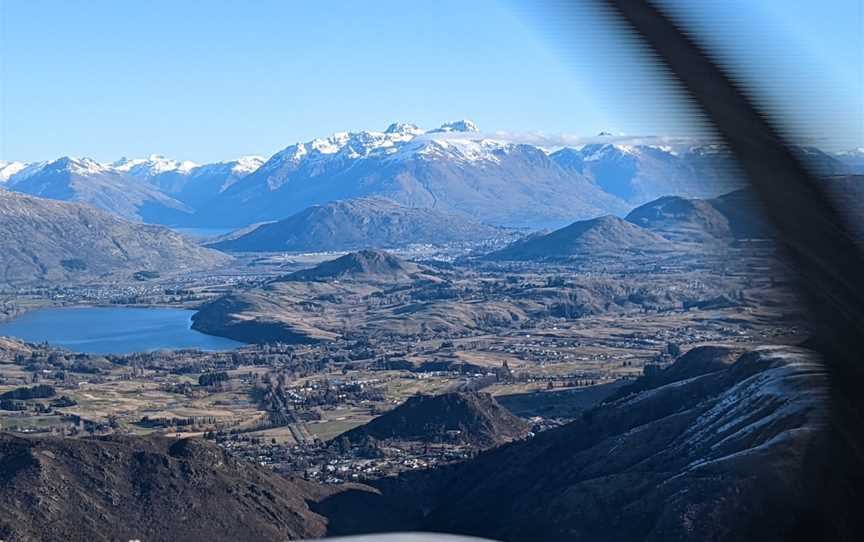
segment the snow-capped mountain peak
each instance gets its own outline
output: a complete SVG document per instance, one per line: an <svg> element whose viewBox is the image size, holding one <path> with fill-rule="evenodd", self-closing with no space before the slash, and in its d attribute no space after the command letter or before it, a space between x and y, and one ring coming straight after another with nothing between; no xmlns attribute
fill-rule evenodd
<svg viewBox="0 0 864 542"><path fill-rule="evenodd" d="M512 143L490 139L463 138L447 137L448 138L417 140L414 145L405 147L400 154L392 155L395 160L411 155L426 159L433 159L437 158L453 160L458 163L500 162L502 156L515 149L517 145Z"/></svg>
<svg viewBox="0 0 864 542"><path fill-rule="evenodd" d="M307 161L315 161L332 158L346 159L350 160L377 155L388 155L397 151L399 147L428 132L412 124L406 123L393 123L384 131L337 132L328 137L314 139L304 143L297 143L288 147L277 153L267 162L271 167L285 163L297 164Z"/></svg>
<svg viewBox="0 0 864 542"><path fill-rule="evenodd" d="M264 157L257 155L251 155L247 156L243 156L234 161L233 162L232 173L238 175L242 175L250 173L258 169L265 161Z"/></svg>
<svg viewBox="0 0 864 542"><path fill-rule="evenodd" d="M432 130L428 133L466 132L471 133L479 133L480 131L477 125L472 121L465 119L445 123L437 129Z"/></svg>
<svg viewBox="0 0 864 542"><path fill-rule="evenodd" d="M632 145L612 144L604 143L606 144L593 144L587 145L582 148L583 158L585 162L615 159L619 159L625 155L633 155L638 152Z"/></svg>
<svg viewBox="0 0 864 542"><path fill-rule="evenodd" d="M43 167L46 169L61 171L67 171L74 174L82 176L87 176L103 174L111 171L111 166L104 164L87 157L77 157L65 156L47 163Z"/></svg>
<svg viewBox="0 0 864 542"><path fill-rule="evenodd" d="M833 158L840 161L845 167L849 173L860 175L864 173L864 146L852 149L834 153Z"/></svg>
<svg viewBox="0 0 864 542"><path fill-rule="evenodd" d="M65 158L37 165L46 175L27 176L34 167L18 163L0 163L0 181L6 189L105 203L97 190L114 186L115 201L109 202L121 216L170 221L193 208L200 223L237 225L280 218L307 205L358 195L386 196L413 206L437 206L471 214L499 224L547 224L600 213L621 212L631 205L669 194L695 196L716 195L712 186L722 182L714 166L723 160L725 152L694 140L645 136L625 136L608 132L585 138L499 132L484 133L470 120L456 120L429 131L407 122L395 122L379 130L339 132L287 146L266 160L254 155L202 165L155 155L103 164L90 159ZM144 201L158 202L163 208L158 219L140 212ZM520 199L530 192L537 209L526 213ZM62 167L79 175L56 175ZM126 201L121 197L135 192L135 201ZM577 212L569 202L581 202Z"/></svg>
<svg viewBox="0 0 864 542"><path fill-rule="evenodd" d="M842 157L864 157L864 147L858 147L850 150L842 151L835 153L835 156Z"/></svg>
<svg viewBox="0 0 864 542"><path fill-rule="evenodd" d="M146 158L136 159L132 159L122 158L110 165L116 171L140 178L148 178L165 173L174 172L186 174L199 165L190 161L179 161L166 158L160 155L151 155Z"/></svg>
<svg viewBox="0 0 864 542"><path fill-rule="evenodd" d="M335 154L345 146L351 138L351 134L347 132L338 132L326 138L317 138L308 143L309 149L311 151L320 154Z"/></svg>
<svg viewBox="0 0 864 542"><path fill-rule="evenodd" d="M385 130L385 134L391 134L410 135L415 136L424 134L426 131L411 123L397 122L392 124Z"/></svg>

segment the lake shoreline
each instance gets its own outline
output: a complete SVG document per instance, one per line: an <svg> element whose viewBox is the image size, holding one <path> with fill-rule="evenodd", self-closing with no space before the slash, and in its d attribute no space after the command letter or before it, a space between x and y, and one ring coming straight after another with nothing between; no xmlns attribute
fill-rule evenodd
<svg viewBox="0 0 864 542"><path fill-rule="evenodd" d="M192 319L196 309L188 307L149 305L111 305L83 304L65 305L49 303L43 306L32 307L0 322L0 335L35 344L45 343L77 353L116 355L163 350L180 350L195 349L205 351L225 351L243 347L248 343L212 334L193 328Z"/></svg>

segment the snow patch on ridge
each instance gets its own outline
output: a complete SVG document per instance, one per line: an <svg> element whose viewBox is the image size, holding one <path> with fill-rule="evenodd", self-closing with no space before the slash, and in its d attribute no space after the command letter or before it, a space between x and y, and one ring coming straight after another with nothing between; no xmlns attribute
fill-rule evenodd
<svg viewBox="0 0 864 542"><path fill-rule="evenodd" d="M0 161L0 183L6 183L12 176L17 174L27 168L28 164L23 162L11 161L13 162Z"/></svg>

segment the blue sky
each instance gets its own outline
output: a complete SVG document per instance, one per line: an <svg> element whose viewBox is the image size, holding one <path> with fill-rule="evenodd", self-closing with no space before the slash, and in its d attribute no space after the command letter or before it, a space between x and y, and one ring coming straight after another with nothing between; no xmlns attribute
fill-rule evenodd
<svg viewBox="0 0 864 542"><path fill-rule="evenodd" d="M41 160L69 154L105 161L154 153L204 162L251 154L269 154L289 144L342 130L381 129L396 119L430 127L458 118L471 118L487 131L561 133L589 136L603 130L639 135L687 135L695 131L665 82L655 78L647 65L586 6L572 19L578 32L565 31L554 5L486 0L425 2L380 0L375 2L202 1L0 0L0 159ZM693 3L669 0L697 22L700 14L710 14L712 22L734 15L744 19L721 45L747 44L747 50L729 49L733 58L753 59L753 52L771 56L757 68L744 64L742 69L779 84L766 87L793 107L813 102L814 93L825 106L812 114L843 139L836 145L861 145L862 70L861 7L856 0L829 0L818 8L788 5L811 3L762 0ZM784 84L789 77L820 82L813 87ZM685 6L701 5L699 13Z"/></svg>

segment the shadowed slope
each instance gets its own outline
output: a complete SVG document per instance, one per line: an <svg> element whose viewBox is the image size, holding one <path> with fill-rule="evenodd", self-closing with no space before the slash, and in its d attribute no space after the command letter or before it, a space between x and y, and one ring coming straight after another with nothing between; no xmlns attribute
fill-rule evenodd
<svg viewBox="0 0 864 542"><path fill-rule="evenodd" d="M395 247L410 244L443 244L455 242L487 240L505 235L502 230L474 222L462 216L430 209L406 207L383 198L362 198L360 199L334 202L308 208L288 218L274 223L264 224L241 236L212 244L214 248L233 251L326 251Z"/></svg>
<svg viewBox="0 0 864 542"><path fill-rule="evenodd" d="M53 201L0 190L0 281L15 282L30 282L44 280L63 280L92 279L110 275L129 274L143 270L182 270L212 268L229 262L231 258L221 253L200 247L178 234L163 227L130 223L87 205Z"/></svg>
<svg viewBox="0 0 864 542"><path fill-rule="evenodd" d="M526 436L529 430L528 424L502 407L488 393L466 392L456 392L432 396L412 396L404 403L364 425L343 434L350 440L358 443L368 436L378 440L389 439L416 440L432 441L437 438L443 438L447 432L459 432L453 437L462 442L482 447L490 447Z"/></svg>
<svg viewBox="0 0 864 542"><path fill-rule="evenodd" d="M534 235L518 241L503 249L487 255L486 259L499 260L522 260L575 258L614 254L664 252L674 248L674 244L662 237L619 218L610 215L589 220L576 222L568 226L544 235Z"/></svg>
<svg viewBox="0 0 864 542"><path fill-rule="evenodd" d="M29 439L0 434L0 503L0 538L12 541L35 540L52 541L71 540L108 541L121 540L222 541L235 540L262 541L319 537L325 533L325 520L308 509L306 499L319 498L325 490L311 483L284 478L253 464L235 461L216 446L199 441L150 438L115 437L95 440L82 440L49 438Z"/></svg>

